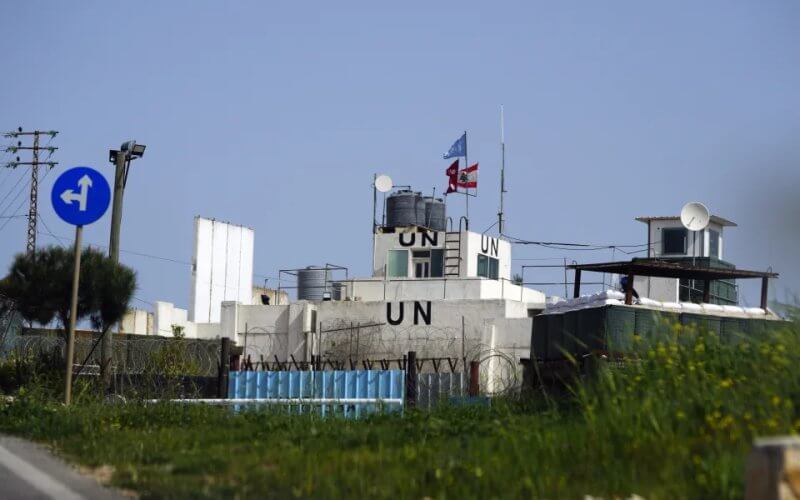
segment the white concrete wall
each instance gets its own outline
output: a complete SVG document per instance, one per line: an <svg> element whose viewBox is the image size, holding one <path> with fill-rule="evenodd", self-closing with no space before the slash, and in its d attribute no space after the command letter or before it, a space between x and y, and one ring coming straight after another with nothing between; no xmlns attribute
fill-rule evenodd
<svg viewBox="0 0 800 500"><path fill-rule="evenodd" d="M186 338L197 338L196 325L188 321L187 316L187 310L175 307L173 303L158 301L154 304L153 323L153 334L163 336L169 336L173 335L173 325L183 328L183 331Z"/></svg>
<svg viewBox="0 0 800 500"><path fill-rule="evenodd" d="M252 296L253 256L254 248L254 233L252 229L211 219L195 217L195 237L189 317L192 321L200 323L215 323L220 321L220 306L223 301L234 300L243 304L251 304Z"/></svg>
<svg viewBox="0 0 800 500"><path fill-rule="evenodd" d="M478 233L468 232L466 238L462 238L462 244L461 253L466 265L466 277L477 277L478 257L479 253L499 260L498 270L498 277L501 279L511 280L511 246L509 242L505 240Z"/></svg>
<svg viewBox="0 0 800 500"><path fill-rule="evenodd" d="M710 222L706 229L697 232L696 238L692 236L692 231L688 231L687 238L687 256L703 257L709 255L708 230L716 230L720 235L720 259L723 259L723 227L716 223ZM654 220L650 222L650 229L651 257L656 257L667 256L671 257L680 256L674 254L664 255L662 252L662 242L661 231L665 228L682 228L684 227L679 219L674 220Z"/></svg>
<svg viewBox="0 0 800 500"><path fill-rule="evenodd" d="M485 323L482 338L482 342L487 348L486 352L481 353L481 382L482 390L490 394L497 394L521 385L523 377L521 359L530 357L530 343L532 335L533 318L495 318Z"/></svg>
<svg viewBox="0 0 800 500"><path fill-rule="evenodd" d="M445 232L428 231L424 232L416 232L416 228L396 228L400 232L390 233L381 233L375 234L375 239L373 265L373 271L372 276L379 277L384 277L385 267L389 250L426 250L434 248L443 250L445 241ZM411 264L411 254L409 251L409 260L408 264L409 274L411 276L413 272L413 268Z"/></svg>
<svg viewBox="0 0 800 500"><path fill-rule="evenodd" d="M679 297L679 280L671 278L645 277L635 277L634 287L641 296L664 302L677 302ZM723 227L717 223L710 222L706 229L697 232L695 237L691 231L687 231L687 252L686 256L705 257L709 256L709 229L719 232L720 260L723 255ZM664 228L683 228L682 222L675 220L651 221L650 226L651 257L675 257L679 255L670 254L666 255L662 253L662 240L661 233Z"/></svg>
<svg viewBox="0 0 800 500"><path fill-rule="evenodd" d="M241 305L226 302L223 307L220 335L232 338L256 361L262 356L272 361L276 355L281 362L293 355L297 361L310 359L310 354L319 353L341 359L357 356L362 359L399 358L410 350L416 350L419 357L462 357L462 347L470 359L492 350L485 334L486 323L515 317L528 321L526 304L505 300L464 300L430 301L398 300L361 302L353 301L298 302L283 306ZM503 348L519 345L520 352L530 348L530 331L526 336L519 333L520 326L513 322L514 330L509 338L505 327L513 323L499 323L494 334L494 344Z"/></svg>
<svg viewBox="0 0 800 500"><path fill-rule="evenodd" d="M485 278L396 279L386 280L374 278L372 279L356 279L343 281L343 298L350 300L363 301L406 300L452 300L475 299L499 299L514 300L529 304L533 307L543 306L546 296L540 291L519 286L508 280L493 280Z"/></svg>
<svg viewBox="0 0 800 500"><path fill-rule="evenodd" d="M641 276L634 276L634 288L641 297L646 297L663 302L678 302L679 294L679 280L672 278L646 277Z"/></svg>
<svg viewBox="0 0 800 500"><path fill-rule="evenodd" d="M126 313L119 325L120 327L119 332L121 333L143 335L153 335L153 314L141 309L129 309Z"/></svg>

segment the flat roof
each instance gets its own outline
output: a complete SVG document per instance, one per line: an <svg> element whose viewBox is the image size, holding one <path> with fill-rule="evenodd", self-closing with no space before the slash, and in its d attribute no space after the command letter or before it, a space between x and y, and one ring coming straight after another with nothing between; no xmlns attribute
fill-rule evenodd
<svg viewBox="0 0 800 500"><path fill-rule="evenodd" d="M651 221L665 221L680 220L680 216L639 216L634 219L641 222L647 223ZM737 227L737 224L734 222L718 216L713 215L709 218L711 222L724 226L733 227Z"/></svg>
<svg viewBox="0 0 800 500"><path fill-rule="evenodd" d="M636 258L629 261L569 265L568 268L575 270L618 274L625 275L677 278L708 280L759 278L778 278L778 273L736 269L730 269L702 266L693 266L690 258L683 261L667 261L655 259Z"/></svg>

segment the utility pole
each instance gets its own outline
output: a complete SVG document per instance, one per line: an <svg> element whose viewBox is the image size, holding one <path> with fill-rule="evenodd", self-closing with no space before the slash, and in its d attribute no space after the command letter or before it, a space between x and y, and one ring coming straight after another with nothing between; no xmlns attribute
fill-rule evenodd
<svg viewBox="0 0 800 500"><path fill-rule="evenodd" d="M120 235L124 192L131 160L143 156L146 145L138 144L134 141L127 141L121 145L120 150L110 150L109 155L109 161L115 165L115 176L113 192L112 218L110 231L109 256L115 263L119 263L120 243ZM113 368L113 352L112 327L101 337L101 357L100 368L101 372L102 390L107 392L111 387Z"/></svg>
<svg viewBox="0 0 800 500"><path fill-rule="evenodd" d="M22 136L32 136L33 141L31 146L23 146L22 141L18 140L16 146L10 146L5 149L6 152L17 153L21 150L30 150L32 154L32 161L23 163L18 155L15 161L9 162L4 166L11 169L23 165L31 166L30 195L27 234L27 243L26 250L29 255L35 253L36 247L37 222L38 216L38 169L41 164L53 168L58 162L48 161L40 161L39 153L43 150L48 151L48 160L58 148L53 146L40 146L40 136L47 135L52 139L57 135L58 131L24 131L20 126L17 131L5 133L4 137L18 139Z"/></svg>

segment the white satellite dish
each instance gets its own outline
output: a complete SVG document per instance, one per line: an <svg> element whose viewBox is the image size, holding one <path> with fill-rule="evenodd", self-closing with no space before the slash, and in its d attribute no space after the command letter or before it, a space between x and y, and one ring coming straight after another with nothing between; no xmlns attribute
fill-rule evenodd
<svg viewBox="0 0 800 500"><path fill-rule="evenodd" d="M385 193L389 191L393 188L393 182L391 178L387 175L379 175L375 180L375 188L380 192Z"/></svg>
<svg viewBox="0 0 800 500"><path fill-rule="evenodd" d="M681 211L680 218L683 226L692 231L699 231L706 228L710 220L710 215L706 206L698 202L692 202L685 204Z"/></svg>

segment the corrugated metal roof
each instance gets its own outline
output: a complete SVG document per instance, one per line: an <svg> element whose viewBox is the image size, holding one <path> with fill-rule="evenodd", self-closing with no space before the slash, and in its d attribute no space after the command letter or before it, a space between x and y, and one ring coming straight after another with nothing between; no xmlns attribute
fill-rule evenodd
<svg viewBox="0 0 800 500"><path fill-rule="evenodd" d="M652 221L680 220L680 216L640 216L635 218L635 220L646 223ZM734 222L718 216L714 215L710 216L710 221L723 226L733 227L737 227L737 224Z"/></svg>

